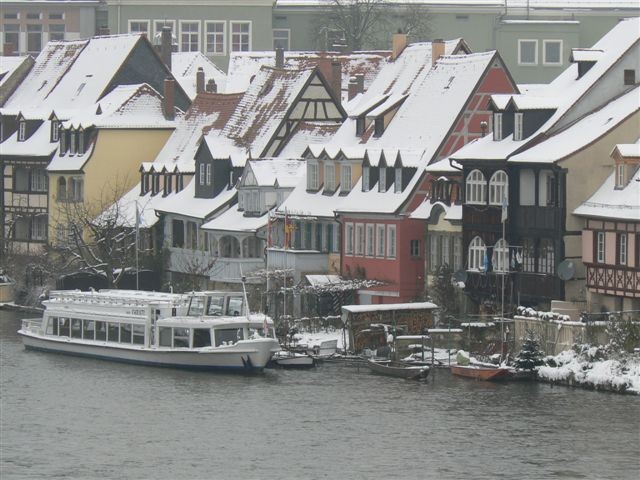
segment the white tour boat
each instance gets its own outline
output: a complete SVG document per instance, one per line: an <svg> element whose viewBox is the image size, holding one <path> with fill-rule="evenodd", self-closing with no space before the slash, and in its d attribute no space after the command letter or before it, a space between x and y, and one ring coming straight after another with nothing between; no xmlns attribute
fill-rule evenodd
<svg viewBox="0 0 640 480"><path fill-rule="evenodd" d="M180 294L119 290L102 290L98 292L52 291L49 299L44 301L45 309L42 319L27 319L22 321L22 327L18 332L22 337L25 348L139 364L194 369L239 371L246 372L262 370L274 353L280 350L272 319L262 314L249 314L244 293L208 291Z"/></svg>

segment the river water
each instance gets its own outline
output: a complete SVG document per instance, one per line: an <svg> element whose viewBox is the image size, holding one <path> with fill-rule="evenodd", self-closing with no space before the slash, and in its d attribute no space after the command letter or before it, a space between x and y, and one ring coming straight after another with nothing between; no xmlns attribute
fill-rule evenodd
<svg viewBox="0 0 640 480"><path fill-rule="evenodd" d="M1 438L0 479L70 478L83 479L457 479L627 479L637 479L640 468L640 398L539 384L494 384L452 377L447 371L439 370L425 383L376 376L355 368L326 364L313 371L269 370L258 376L225 375L143 367L24 350L16 333L20 315L0 311L1 369Z"/></svg>

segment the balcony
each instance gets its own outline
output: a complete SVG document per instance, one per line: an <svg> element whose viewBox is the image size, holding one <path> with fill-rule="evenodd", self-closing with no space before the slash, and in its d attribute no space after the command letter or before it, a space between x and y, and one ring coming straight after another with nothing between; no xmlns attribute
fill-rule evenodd
<svg viewBox="0 0 640 480"><path fill-rule="evenodd" d="M171 255L170 256L169 268L171 271L202 276L208 276L212 281L240 283L242 275L247 276L250 272L265 268L264 258L233 258L215 257L204 251L183 249L179 248L170 248ZM257 280L248 278L248 282Z"/></svg>
<svg viewBox="0 0 640 480"><path fill-rule="evenodd" d="M329 254L312 250L286 250L274 248L268 249L268 257L269 269L287 269L292 270L296 280L300 280L301 274L312 273L326 273L329 268Z"/></svg>
<svg viewBox="0 0 640 480"><path fill-rule="evenodd" d="M251 278L250 273L259 270L263 270L265 266L264 258L225 258L219 257L210 270L209 275L210 280L219 282L240 283L242 276L247 276L247 283L258 283L262 280L258 278Z"/></svg>
<svg viewBox="0 0 640 480"><path fill-rule="evenodd" d="M587 264L586 284L588 288L599 293L621 296L640 298L640 270L626 267L606 265Z"/></svg>
<svg viewBox="0 0 640 480"><path fill-rule="evenodd" d="M518 299L528 301L546 301L563 298L563 282L557 277L552 275L521 272L508 272L505 278L505 302L515 303ZM484 299L493 297L498 300L501 296L502 274L494 272L485 273L483 272L467 271L466 291L473 295Z"/></svg>
<svg viewBox="0 0 640 480"><path fill-rule="evenodd" d="M514 213L512 220L519 231L536 230L547 230L556 232L560 232L564 224L560 220L560 214L561 210L557 207L523 206L519 206L513 209Z"/></svg>

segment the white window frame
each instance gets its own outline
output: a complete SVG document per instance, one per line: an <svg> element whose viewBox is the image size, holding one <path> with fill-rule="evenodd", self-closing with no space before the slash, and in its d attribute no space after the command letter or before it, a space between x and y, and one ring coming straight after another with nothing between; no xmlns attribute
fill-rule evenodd
<svg viewBox="0 0 640 480"><path fill-rule="evenodd" d="M596 234L596 263L605 263L605 232L599 230Z"/></svg>
<svg viewBox="0 0 640 480"><path fill-rule="evenodd" d="M618 239L618 263L621 265L627 265L627 256L628 242L627 233L620 233Z"/></svg>
<svg viewBox="0 0 640 480"><path fill-rule="evenodd" d="M199 184L200 186L204 186L205 184L205 174L206 164L202 163L201 163L199 167Z"/></svg>
<svg viewBox="0 0 640 480"><path fill-rule="evenodd" d="M229 46L230 52L241 51L252 51L252 21L244 20L230 20L229 35L230 37L229 42ZM234 50L234 35L248 36L247 46L247 50L240 49ZM233 30L234 25L240 25L243 24L249 24L249 29L248 33L234 33Z"/></svg>
<svg viewBox="0 0 640 480"><path fill-rule="evenodd" d="M384 258L386 249L386 224L376 224L376 257L380 258Z"/></svg>
<svg viewBox="0 0 640 480"><path fill-rule="evenodd" d="M402 168L400 167L396 167L395 169L394 188L394 192L399 194L402 190Z"/></svg>
<svg viewBox="0 0 640 480"><path fill-rule="evenodd" d="M307 161L307 190L317 191L319 187L319 166L318 162L312 161Z"/></svg>
<svg viewBox="0 0 640 480"><path fill-rule="evenodd" d="M57 121L53 121L51 127L51 143L58 142L60 138L60 123Z"/></svg>
<svg viewBox="0 0 640 480"><path fill-rule="evenodd" d="M515 112L514 115L514 128L513 137L514 141L521 141L523 138L523 112Z"/></svg>
<svg viewBox="0 0 640 480"><path fill-rule="evenodd" d="M357 223L355 226L355 252L356 256L364 256L365 252L365 231L363 223Z"/></svg>
<svg viewBox="0 0 640 480"><path fill-rule="evenodd" d="M150 20L146 19L129 19L128 22L128 32L131 33L146 33L148 36L150 33ZM146 29L147 30L143 31L138 30L132 31L132 24L135 24L133 23L146 24Z"/></svg>
<svg viewBox="0 0 640 480"><path fill-rule="evenodd" d="M507 272L509 267L509 247L507 243L504 238L500 238L494 246L493 252L493 256L492 260L493 270L497 272Z"/></svg>
<svg viewBox="0 0 640 480"><path fill-rule="evenodd" d="M362 172L362 188L364 192L366 192L370 190L370 167L368 166L364 166Z"/></svg>
<svg viewBox="0 0 640 480"><path fill-rule="evenodd" d="M291 34L291 29L279 28L274 28L272 32L273 46L273 50L277 49L276 42L276 32L286 32L286 47L283 47L285 52L290 50ZM281 38L278 38L278 40L282 41L285 39Z"/></svg>
<svg viewBox="0 0 640 480"><path fill-rule="evenodd" d="M366 224L366 234L365 245L366 243L365 251L367 257L374 257L375 250L374 237L374 224Z"/></svg>
<svg viewBox="0 0 640 480"><path fill-rule="evenodd" d="M204 43L205 53L210 56L222 56L226 55L227 49L227 25L226 21L205 21L204 28ZM223 27L221 34L222 36L222 46L221 51L209 50L208 46L209 44L208 38L210 34L217 38L220 34L220 32L212 33L208 32L208 26L211 25L220 25L220 23Z"/></svg>
<svg viewBox="0 0 640 480"><path fill-rule="evenodd" d="M620 163L616 164L616 187L618 188L622 188L625 186L626 182L626 173L625 164L623 163Z"/></svg>
<svg viewBox="0 0 640 480"><path fill-rule="evenodd" d="M201 20L180 20L179 24L180 28L179 37L179 52L196 52L201 51ZM183 33L183 27L188 24L198 24L197 35L197 46L196 50L184 50ZM190 31L188 33L190 39L188 43L191 44L191 35L195 33Z"/></svg>
<svg viewBox="0 0 640 480"><path fill-rule="evenodd" d="M546 66L555 66L555 67L563 65L563 39L544 39L542 48L543 58L543 65ZM549 61L547 59L547 52L546 48L547 44L559 44L558 60L557 62Z"/></svg>
<svg viewBox="0 0 640 480"><path fill-rule="evenodd" d="M486 191L487 187L486 183L486 179L483 173L477 169L473 169L467 176L465 184L466 189L465 194L465 204L471 204L482 205L486 204Z"/></svg>
<svg viewBox="0 0 640 480"><path fill-rule="evenodd" d="M353 256L354 252L354 223L345 223L345 255L349 256Z"/></svg>
<svg viewBox="0 0 640 480"><path fill-rule="evenodd" d="M22 119L19 123L18 134L18 141L25 141L26 133L26 121Z"/></svg>
<svg viewBox="0 0 640 480"><path fill-rule="evenodd" d="M493 113L493 137L494 141L499 141L503 138L502 134L503 124L502 120L503 118L503 114L499 112Z"/></svg>
<svg viewBox="0 0 640 480"><path fill-rule="evenodd" d="M47 240L47 217L44 215L33 216L31 221L31 225L30 240Z"/></svg>
<svg viewBox="0 0 640 480"><path fill-rule="evenodd" d="M324 189L330 192L335 191L336 187L336 164L330 161L324 161Z"/></svg>
<svg viewBox="0 0 640 480"><path fill-rule="evenodd" d="M518 48L517 52L518 58L518 66L538 66L538 39L524 39L518 39ZM535 47L534 52L534 57L535 57L533 62L522 62L522 52L521 48L522 44L530 42L534 43Z"/></svg>
<svg viewBox="0 0 640 480"><path fill-rule="evenodd" d="M379 186L378 191L382 193L386 192L386 166L379 166L379 178L378 182Z"/></svg>
<svg viewBox="0 0 640 480"><path fill-rule="evenodd" d="M486 268L484 264L486 252L486 246L481 237L477 236L472 239L469 245L468 250L468 270L480 271Z"/></svg>
<svg viewBox="0 0 640 480"><path fill-rule="evenodd" d="M353 186L352 183L352 169L351 165L346 164L342 164L340 168L340 186L341 192L350 192Z"/></svg>
<svg viewBox="0 0 640 480"><path fill-rule="evenodd" d="M30 176L30 191L35 192L46 192L46 171L39 169L32 169Z"/></svg>
<svg viewBox="0 0 640 480"><path fill-rule="evenodd" d="M206 185L211 185L212 179L212 165L209 163L207 163L206 166L206 175L205 173L206 179Z"/></svg>
<svg viewBox="0 0 640 480"><path fill-rule="evenodd" d="M490 179L489 184L489 205L502 205L503 198L508 194L508 177L507 173L503 170L499 170L494 172Z"/></svg>
<svg viewBox="0 0 640 480"><path fill-rule="evenodd" d="M397 234L396 225L387 225L387 259L395 259L397 252Z"/></svg>
<svg viewBox="0 0 640 480"><path fill-rule="evenodd" d="M439 266L439 263L441 259L440 254L440 236L435 234L429 234L429 270L436 271Z"/></svg>

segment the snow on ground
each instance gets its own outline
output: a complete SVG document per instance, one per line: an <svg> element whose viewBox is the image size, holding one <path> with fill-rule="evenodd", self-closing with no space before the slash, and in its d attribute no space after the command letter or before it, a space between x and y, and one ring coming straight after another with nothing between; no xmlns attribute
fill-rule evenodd
<svg viewBox="0 0 640 480"><path fill-rule="evenodd" d="M333 329L327 329L329 330L314 333L308 332L304 332L296 333L293 338L297 345L306 345L310 349L316 346L319 347L322 342L326 341L337 340L337 350L340 351L345 349L345 339L348 348L348 334L343 334L343 330Z"/></svg>
<svg viewBox="0 0 640 480"><path fill-rule="evenodd" d="M597 347L592 347L579 353L572 350L564 351L551 359L558 366L541 366L538 371L538 377L543 380L554 382L565 382L577 385L591 387L596 389L632 392L640 395L640 356L630 355L616 359L606 359L596 358L598 351Z"/></svg>

